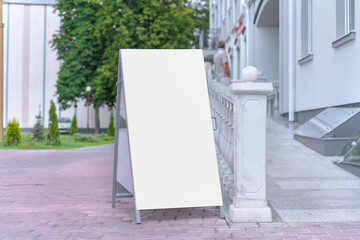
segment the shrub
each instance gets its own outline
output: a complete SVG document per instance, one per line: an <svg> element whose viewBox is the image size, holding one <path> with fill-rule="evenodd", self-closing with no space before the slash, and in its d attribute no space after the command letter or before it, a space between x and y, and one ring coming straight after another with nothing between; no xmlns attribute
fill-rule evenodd
<svg viewBox="0 0 360 240"><path fill-rule="evenodd" d="M95 134L95 138L96 137L99 139L104 139L102 138L107 137L107 134L106 133L103 133L99 134Z"/></svg>
<svg viewBox="0 0 360 240"><path fill-rule="evenodd" d="M52 145L60 145L61 143L60 139L60 135L58 126L58 122L57 118L56 109L54 102L51 100L50 104L51 104L49 112L49 124L47 136L47 144Z"/></svg>
<svg viewBox="0 0 360 240"><path fill-rule="evenodd" d="M101 140L106 140L104 141L110 140L114 140L114 137L112 136L104 136L106 137L102 137Z"/></svg>
<svg viewBox="0 0 360 240"><path fill-rule="evenodd" d="M22 138L21 131L19 125L19 123L14 117L13 120L9 122L6 129L5 138L6 145L8 145L8 146L20 144L22 142Z"/></svg>
<svg viewBox="0 0 360 240"><path fill-rule="evenodd" d="M111 112L111 115L109 125L107 131L107 135L110 136L114 137L115 135L114 120L113 114Z"/></svg>
<svg viewBox="0 0 360 240"><path fill-rule="evenodd" d="M77 134L73 134L72 137L75 140L73 141L80 142L97 142L100 140L96 137L91 135L87 135L76 133Z"/></svg>
<svg viewBox="0 0 360 240"><path fill-rule="evenodd" d="M75 114L72 120L71 127L69 133L71 135L78 133L77 120L76 116Z"/></svg>
<svg viewBox="0 0 360 240"><path fill-rule="evenodd" d="M37 140L41 140L45 138L45 131L42 124L42 118L41 113L39 110L39 115L36 116L36 125L35 123L33 130L32 128L33 139Z"/></svg>

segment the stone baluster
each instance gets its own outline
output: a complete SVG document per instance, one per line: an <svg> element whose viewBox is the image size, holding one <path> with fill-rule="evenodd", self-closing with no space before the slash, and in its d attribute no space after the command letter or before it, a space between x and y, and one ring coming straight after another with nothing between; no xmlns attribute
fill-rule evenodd
<svg viewBox="0 0 360 240"><path fill-rule="evenodd" d="M229 101L227 101L227 115L226 130L226 134L227 144L225 152L226 160L229 164L231 167L231 146L233 143L233 139L231 137L231 128L230 130L231 121L230 106L231 102Z"/></svg>
<svg viewBox="0 0 360 240"><path fill-rule="evenodd" d="M221 124L221 140L222 138L221 145L221 150L224 154L225 151L226 143L225 129L227 128L225 127L226 121L226 112L225 103L225 99L222 95L221 97L222 101L221 102L221 107L222 111L221 118L222 119Z"/></svg>
<svg viewBox="0 0 360 240"><path fill-rule="evenodd" d="M234 105L235 104L231 103L230 108L230 115L231 123L229 127L230 127L230 132L229 139L233 140L232 141L231 147L230 149L229 166L230 164L232 171L233 169L233 165L234 149Z"/></svg>
<svg viewBox="0 0 360 240"><path fill-rule="evenodd" d="M224 140L223 151L225 160L228 161L227 151L228 143L228 137L227 133L228 133L227 129L228 119L228 110L227 108L228 102L226 98L223 99L225 99L224 104L224 109L225 115L224 126L223 130L224 128L223 134Z"/></svg>
<svg viewBox="0 0 360 240"><path fill-rule="evenodd" d="M253 67L246 67L242 73L242 80L246 81L234 83L230 86L230 91L234 96L234 191L233 204L230 205L229 210L230 219L234 222L272 222L272 217L271 209L268 206L266 196L266 156L265 152L266 148L266 114L267 94L272 91L272 83L258 83L249 81L257 79L257 70Z"/></svg>

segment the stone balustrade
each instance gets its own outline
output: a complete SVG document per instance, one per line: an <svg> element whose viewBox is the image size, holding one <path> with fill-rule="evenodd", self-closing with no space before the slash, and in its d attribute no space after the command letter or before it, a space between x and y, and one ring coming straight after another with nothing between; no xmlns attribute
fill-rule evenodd
<svg viewBox="0 0 360 240"><path fill-rule="evenodd" d="M267 100L267 94L271 92L273 88L272 83L242 82L234 82L229 87L221 84L215 81L208 81L208 88L212 114L215 119L214 126L214 137L217 146L220 176L225 189L232 202L229 208L230 219L234 222L271 222L272 218L271 209L267 206L266 191L266 161L265 152Z"/></svg>
<svg viewBox="0 0 360 240"><path fill-rule="evenodd" d="M225 86L216 82L209 82L209 94L213 116L216 120L216 124L214 132L215 141L219 149L230 168L233 172L233 162L234 140L234 127L233 123L234 117L234 108L233 97L229 91L229 89Z"/></svg>
<svg viewBox="0 0 360 240"><path fill-rule="evenodd" d="M274 81L272 82L274 88L272 92L270 92L267 96L267 115L270 117L278 116L279 114L279 81Z"/></svg>
<svg viewBox="0 0 360 240"><path fill-rule="evenodd" d="M226 195L229 199L226 199L226 203L228 200L232 200L234 192L234 177L233 173L234 171L233 167L234 151L234 127L233 123L234 117L234 108L233 97L229 90L226 86L216 82L217 81L209 81L208 84L209 97L211 106L211 111L215 122L213 122L214 126L214 139L217 146L217 154L220 178L222 183L224 184Z"/></svg>

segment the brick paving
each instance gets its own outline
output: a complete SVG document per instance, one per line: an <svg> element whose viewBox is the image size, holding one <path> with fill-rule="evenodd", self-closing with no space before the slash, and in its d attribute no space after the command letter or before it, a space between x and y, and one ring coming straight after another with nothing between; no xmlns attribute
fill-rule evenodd
<svg viewBox="0 0 360 240"><path fill-rule="evenodd" d="M215 207L141 211L142 225L137 225L134 221L134 204L132 199L117 199L116 208L112 209L111 202L113 152L79 151L0 151L0 240L35 239L43 240L60 239L100 239L104 240L119 239L247 239L269 239L273 240L284 239L292 240L294 239L313 240L317 239L360 240L360 222L316 223L275 223L263 224L249 223L228 225L225 220L218 218L218 211Z"/></svg>

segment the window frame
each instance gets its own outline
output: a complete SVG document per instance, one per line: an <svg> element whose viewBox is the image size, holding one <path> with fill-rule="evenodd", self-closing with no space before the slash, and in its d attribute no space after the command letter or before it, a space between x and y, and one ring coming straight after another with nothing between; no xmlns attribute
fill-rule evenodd
<svg viewBox="0 0 360 240"><path fill-rule="evenodd" d="M337 9L338 8L340 3L345 5L339 7L344 8L343 16L339 15L341 13L337 12L336 15L336 40L332 42L332 47L335 48L339 47L348 42L355 39L356 34L355 29L355 0L337 0L336 5ZM339 24L343 21L343 26ZM342 28L340 30L339 27L344 27ZM340 18L343 17L343 19ZM341 32L341 34L338 33Z"/></svg>
<svg viewBox="0 0 360 240"><path fill-rule="evenodd" d="M313 24L313 1L311 0L302 0L301 4L301 18L306 17L307 19L307 23L305 31L307 36L306 41L306 48L304 51L304 44L301 44L301 57L298 61L298 64L302 65L303 64L312 60L313 58L313 41L312 43L313 35L313 30L312 32ZM303 7L303 1L306 1L306 5L307 9L305 10L302 9ZM302 30L301 34L304 34L304 30L302 25L301 30ZM300 40L303 42L303 39ZM304 20L300 21L303 22L303 21Z"/></svg>

